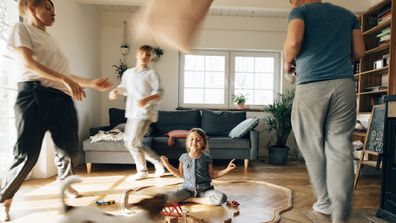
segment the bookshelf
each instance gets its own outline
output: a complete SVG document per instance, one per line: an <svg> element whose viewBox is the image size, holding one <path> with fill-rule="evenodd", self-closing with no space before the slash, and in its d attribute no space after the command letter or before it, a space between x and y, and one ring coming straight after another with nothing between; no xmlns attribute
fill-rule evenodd
<svg viewBox="0 0 396 223"><path fill-rule="evenodd" d="M371 7L365 12L360 15L362 31L366 49L364 57L354 63L355 81L355 90L357 98L357 114L370 114L374 105L383 104L384 98L387 95L396 93L396 33L396 14L396 0L384 0L377 3Z"/></svg>

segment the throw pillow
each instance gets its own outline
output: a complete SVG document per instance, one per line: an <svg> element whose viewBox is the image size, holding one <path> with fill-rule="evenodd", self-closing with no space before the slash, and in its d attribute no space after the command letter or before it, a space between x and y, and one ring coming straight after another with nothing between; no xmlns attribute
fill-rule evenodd
<svg viewBox="0 0 396 223"><path fill-rule="evenodd" d="M189 130L195 127L200 127L201 125L201 114L199 110L179 110L177 111L159 111L158 116L158 122L155 123L155 134L158 135L164 135L171 131L176 129L181 130Z"/></svg>
<svg viewBox="0 0 396 223"><path fill-rule="evenodd" d="M125 110L123 109L114 108L110 108L109 111L109 116L110 126L112 127L117 125L121 123L126 123L127 119L125 117Z"/></svg>
<svg viewBox="0 0 396 223"><path fill-rule="evenodd" d="M241 112L219 111L203 110L202 113L201 124L201 128L205 131L208 136L222 136L227 137L232 129L245 120L246 120L246 111Z"/></svg>
<svg viewBox="0 0 396 223"><path fill-rule="evenodd" d="M247 134L260 123L258 118L250 118L245 120L232 129L229 134L229 137L234 138L240 138L246 135Z"/></svg>
<svg viewBox="0 0 396 223"><path fill-rule="evenodd" d="M169 136L168 141L168 146L172 146L174 143L174 139L177 138L186 138L189 132L188 130L174 130L169 132L165 135Z"/></svg>

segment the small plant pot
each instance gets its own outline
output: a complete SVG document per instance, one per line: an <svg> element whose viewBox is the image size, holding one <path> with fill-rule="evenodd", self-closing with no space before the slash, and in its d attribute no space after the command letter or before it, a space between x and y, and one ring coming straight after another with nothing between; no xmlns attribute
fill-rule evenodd
<svg viewBox="0 0 396 223"><path fill-rule="evenodd" d="M240 104L236 104L238 110L239 109L244 109L245 107L245 103L238 103Z"/></svg>
<svg viewBox="0 0 396 223"><path fill-rule="evenodd" d="M273 146L269 146L268 149L268 157L269 155L268 162L270 164L276 164L283 165L287 164L288 158L288 152L289 148L285 146L286 147Z"/></svg>

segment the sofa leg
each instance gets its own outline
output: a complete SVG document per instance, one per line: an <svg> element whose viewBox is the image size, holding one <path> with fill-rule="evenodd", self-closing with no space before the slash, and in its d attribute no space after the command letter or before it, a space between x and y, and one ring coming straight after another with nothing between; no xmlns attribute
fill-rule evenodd
<svg viewBox="0 0 396 223"><path fill-rule="evenodd" d="M249 164L249 159L244 159L244 168L248 168Z"/></svg>
<svg viewBox="0 0 396 223"><path fill-rule="evenodd" d="M86 165L87 173L90 174L92 169L92 163L86 163Z"/></svg>

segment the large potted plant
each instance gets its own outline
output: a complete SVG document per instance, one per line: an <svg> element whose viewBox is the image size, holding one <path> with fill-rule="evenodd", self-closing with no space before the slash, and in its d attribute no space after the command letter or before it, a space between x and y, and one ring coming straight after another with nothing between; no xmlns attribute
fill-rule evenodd
<svg viewBox="0 0 396 223"><path fill-rule="evenodd" d="M267 129L271 134L271 139L269 143L268 150L268 154L269 158L268 162L272 164L287 164L288 152L289 148L285 145L292 129L291 122L291 116L292 106L295 94L295 89L288 89L283 94L279 94L272 105L268 105L264 107L264 111L269 116L264 119Z"/></svg>

